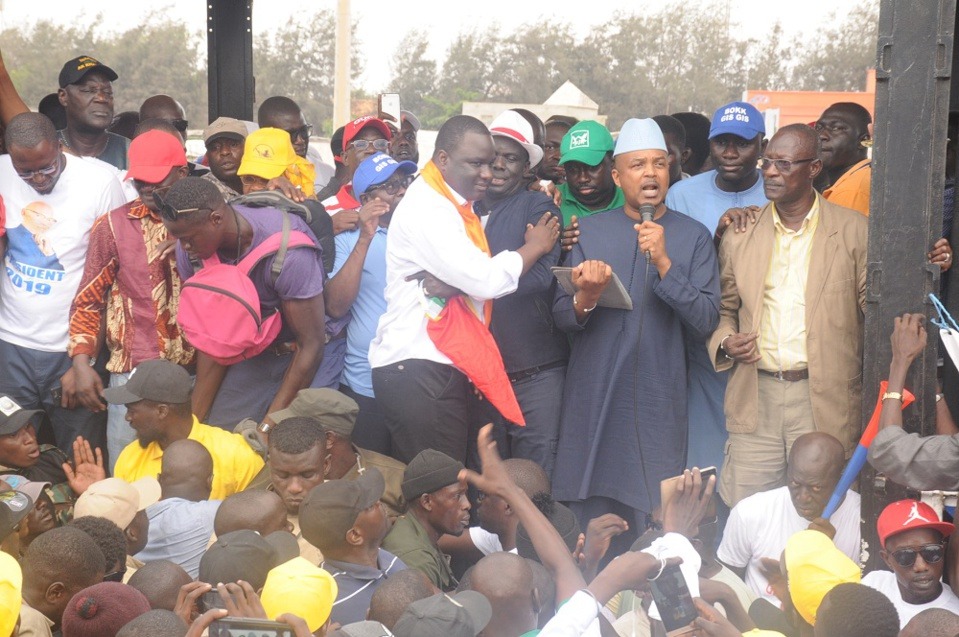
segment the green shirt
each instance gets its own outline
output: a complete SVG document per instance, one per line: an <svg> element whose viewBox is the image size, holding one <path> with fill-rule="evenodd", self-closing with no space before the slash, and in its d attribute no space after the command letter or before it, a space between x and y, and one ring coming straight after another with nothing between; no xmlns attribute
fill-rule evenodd
<svg viewBox="0 0 959 637"><path fill-rule="evenodd" d="M623 192L620 187L616 187L615 194L612 200L607 207L599 210L591 210L579 202L571 193L567 184L563 183L557 187L562 195L562 199L560 207L564 227L567 227L571 222L571 217L574 215L581 219L598 213L624 206L625 200Z"/></svg>
<svg viewBox="0 0 959 637"><path fill-rule="evenodd" d="M449 557L442 553L431 541L425 529L414 515L408 514L398 518L382 544L382 548L396 555L410 568L414 568L426 574L433 584L445 592L453 591L458 584L449 565Z"/></svg>

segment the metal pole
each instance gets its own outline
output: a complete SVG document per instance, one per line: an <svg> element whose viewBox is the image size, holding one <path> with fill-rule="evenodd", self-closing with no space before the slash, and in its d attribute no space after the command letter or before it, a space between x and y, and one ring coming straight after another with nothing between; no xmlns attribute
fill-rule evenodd
<svg viewBox="0 0 959 637"><path fill-rule="evenodd" d="M907 312L922 312L929 316L932 310L926 295L939 289L939 267L928 264L926 254L941 234L946 138L956 0L881 0L876 82L876 99L870 209L863 384L863 427L867 422L876 403L880 381L887 378L891 353L889 338L895 317ZM932 328L926 353L915 361L907 385L917 395L917 402L903 413L905 429L928 435L935 432L936 361L938 341ZM876 524L878 515L887 503L905 496L904 488L877 477L869 466L861 476L863 539L868 569L880 566Z"/></svg>

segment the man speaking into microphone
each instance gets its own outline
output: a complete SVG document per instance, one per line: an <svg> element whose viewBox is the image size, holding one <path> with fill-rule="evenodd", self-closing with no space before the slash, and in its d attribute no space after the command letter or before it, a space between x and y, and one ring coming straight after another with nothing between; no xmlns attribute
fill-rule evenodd
<svg viewBox="0 0 959 637"><path fill-rule="evenodd" d="M560 439L553 478L555 500L569 503L581 521L612 512L626 520L629 530L615 538L610 555L626 549L645 526L645 515L659 505L659 482L683 471L687 432L686 379L686 335L701 343L715 329L719 319L719 274L711 233L703 224L664 206L670 176L667 149L661 130L652 119L630 119L624 124L615 147L613 177L626 196L624 206L581 219L579 240L572 248L570 263L575 294L569 295L558 285L552 313L558 326L571 334L571 354L565 388ZM615 272L632 301L632 310L616 309L597 304Z"/></svg>

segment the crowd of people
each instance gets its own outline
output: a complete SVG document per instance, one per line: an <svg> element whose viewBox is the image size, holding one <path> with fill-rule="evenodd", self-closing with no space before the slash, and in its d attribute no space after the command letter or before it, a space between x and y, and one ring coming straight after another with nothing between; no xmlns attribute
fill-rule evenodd
<svg viewBox="0 0 959 637"><path fill-rule="evenodd" d="M188 118L173 96L153 95L135 113L113 113L117 72L90 56L64 64L56 90L32 112L0 63L0 118L4 126L0 188L0 637L171 637L268 633L268 621L294 635L507 637L584 635L854 637L955 637L959 632L959 558L947 542L956 526L917 498L891 502L877 519L878 548L863 542L859 493L836 486L860 435L871 131L869 110L846 101L829 106L815 122L767 131L763 115L749 102L720 105L711 118L694 112L629 119L615 135L600 122L507 109L489 124L458 114L440 126L431 158L420 157L415 113L361 115L333 133L334 167L322 162L299 104L281 95L262 100L254 123L220 116L203 128L204 155L191 161L185 152ZM891 326L892 359L870 462L888 478L915 490L959 487L959 432L939 391L936 436L922 437L902 429L910 365L930 347L923 314L905 314ZM953 265L946 226L941 240L915 248L944 273ZM871 553L889 567L862 573Z"/></svg>

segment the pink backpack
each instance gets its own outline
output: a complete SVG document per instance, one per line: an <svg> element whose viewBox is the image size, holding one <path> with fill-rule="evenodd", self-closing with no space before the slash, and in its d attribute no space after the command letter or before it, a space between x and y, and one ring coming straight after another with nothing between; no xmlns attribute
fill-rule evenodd
<svg viewBox="0 0 959 637"><path fill-rule="evenodd" d="M198 350L226 366L258 355L273 343L282 328L281 314L278 310L266 317L262 316L260 299L254 284L249 275L255 266L270 255L276 255L271 268L272 281L275 283L281 272L288 248L308 246L315 249L315 242L303 232L290 230L289 216L284 212L282 231L272 235L257 246L235 265L221 263L216 253L203 261L203 267L184 283L180 292L177 322L188 341Z"/></svg>

